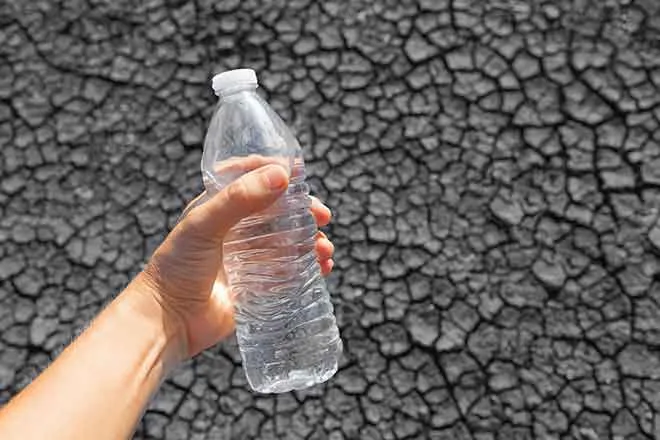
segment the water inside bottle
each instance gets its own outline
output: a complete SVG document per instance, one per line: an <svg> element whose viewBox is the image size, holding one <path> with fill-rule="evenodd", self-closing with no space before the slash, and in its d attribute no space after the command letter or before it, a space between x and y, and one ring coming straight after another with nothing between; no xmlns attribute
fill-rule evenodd
<svg viewBox="0 0 660 440"><path fill-rule="evenodd" d="M224 261L236 310L237 336L247 378L253 389L264 393L279 392L308 387L327 380L334 375L342 348L330 298L315 254L315 240L318 229L310 210L309 188L305 181L305 167L301 158L287 159L291 173L289 188L273 205L264 211L244 219L229 232L224 245ZM216 169L230 172L223 176L214 176L216 182L243 174L267 163L282 163L282 159L259 156L250 156L240 159L232 159L230 163L220 164Z"/></svg>

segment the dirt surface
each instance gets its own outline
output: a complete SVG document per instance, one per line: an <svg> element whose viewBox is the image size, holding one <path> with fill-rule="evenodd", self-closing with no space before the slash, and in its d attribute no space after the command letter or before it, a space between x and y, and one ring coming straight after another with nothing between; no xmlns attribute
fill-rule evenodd
<svg viewBox="0 0 660 440"><path fill-rule="evenodd" d="M204 133L215 102L208 80L217 71L246 66L258 70L264 95L297 132L304 147L313 189L333 209L336 219L328 230L337 247L336 269L329 281L346 350L340 373L324 386L274 397L249 393L235 348L227 343L184 365L162 388L140 426L137 439L407 439L660 439L660 224L656 224L660 206L660 20L657 2L477 0L285 1L0 0L0 404L24 387L137 271L174 223L183 206L201 189L199 166Z"/></svg>

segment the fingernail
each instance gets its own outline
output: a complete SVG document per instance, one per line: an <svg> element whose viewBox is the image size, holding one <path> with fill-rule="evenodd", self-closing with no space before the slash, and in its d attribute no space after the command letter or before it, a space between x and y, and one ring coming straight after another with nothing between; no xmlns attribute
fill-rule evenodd
<svg viewBox="0 0 660 440"><path fill-rule="evenodd" d="M276 192L282 191L284 189L288 186L288 174L285 169L285 168L279 165L269 165L264 168L263 173L267 186L271 191Z"/></svg>

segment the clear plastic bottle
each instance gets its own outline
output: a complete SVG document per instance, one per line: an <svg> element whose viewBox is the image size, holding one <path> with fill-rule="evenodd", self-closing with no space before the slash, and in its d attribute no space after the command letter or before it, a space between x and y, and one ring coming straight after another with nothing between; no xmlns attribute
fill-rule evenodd
<svg viewBox="0 0 660 440"><path fill-rule="evenodd" d="M292 132L270 106L256 93L257 81L255 72L250 69L240 69L222 73L213 77L213 88L220 101L206 135L202 163L202 171L207 192L215 193L243 174L266 163L278 162L287 166L291 172L290 185L285 194L267 210L243 220L231 230L224 244L224 263L235 300L237 337L245 371L250 385L256 392L275 393L304 388L328 380L337 370L342 345L327 288L316 259L314 246L317 227L309 209L310 205L301 148Z"/></svg>

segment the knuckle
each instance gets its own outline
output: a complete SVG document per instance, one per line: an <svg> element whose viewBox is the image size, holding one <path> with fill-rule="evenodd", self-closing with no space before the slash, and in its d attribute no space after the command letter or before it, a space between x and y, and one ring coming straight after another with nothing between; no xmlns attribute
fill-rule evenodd
<svg viewBox="0 0 660 440"><path fill-rule="evenodd" d="M240 204L246 202L248 198L248 189L242 179L238 179L232 183L227 187L226 196L228 200L234 203Z"/></svg>
<svg viewBox="0 0 660 440"><path fill-rule="evenodd" d="M189 239L188 242L195 243L201 239L205 238L208 234L205 227L203 220L197 217L193 216L187 216L181 223L181 229ZM181 240L178 240L179 236L177 234L172 237L173 242L177 243Z"/></svg>

